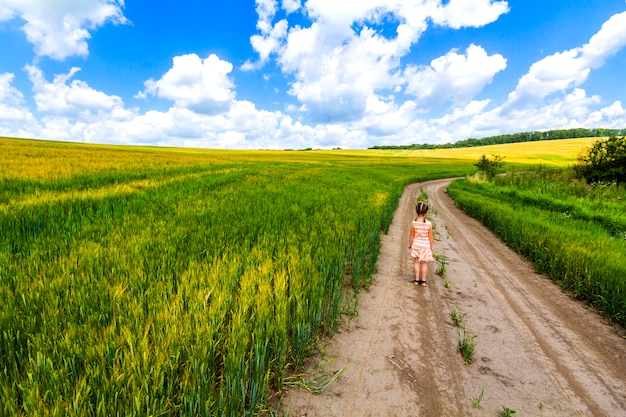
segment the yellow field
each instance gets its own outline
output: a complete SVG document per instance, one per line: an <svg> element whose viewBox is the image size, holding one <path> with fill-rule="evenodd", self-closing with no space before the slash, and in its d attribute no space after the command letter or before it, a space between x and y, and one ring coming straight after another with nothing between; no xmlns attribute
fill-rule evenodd
<svg viewBox="0 0 626 417"><path fill-rule="evenodd" d="M369 150L364 152L371 153L378 152L399 157L420 157L450 159L462 159L477 160L483 155L496 155L505 156L504 162L514 163L561 166L571 165L582 152L596 141L603 138L579 138L570 139L516 143L475 147L466 148L419 150Z"/></svg>
<svg viewBox="0 0 626 417"><path fill-rule="evenodd" d="M216 163L222 164L231 161L263 161L321 163L336 161L349 161L371 163L412 162L436 162L443 159L454 161L476 161L484 154L505 156L504 162L537 165L562 166L571 165L583 151L600 138L584 138L529 142L466 148L422 150L323 150L301 151L255 151L200 149L103 145L0 138L0 178L44 179L67 178L77 174L131 170L150 166L156 169L166 169Z"/></svg>

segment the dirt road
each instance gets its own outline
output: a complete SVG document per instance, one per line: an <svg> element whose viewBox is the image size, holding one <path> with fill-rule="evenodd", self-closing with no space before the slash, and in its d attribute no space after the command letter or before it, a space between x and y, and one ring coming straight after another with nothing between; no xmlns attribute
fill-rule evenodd
<svg viewBox="0 0 626 417"><path fill-rule="evenodd" d="M388 234L384 235L374 284L361 297L358 317L348 321L323 350L323 359L334 358L327 370L347 369L323 394L313 395L299 387L288 387L282 402L290 417L369 416L500 416L505 406L521 416L626 416L626 341L623 330L609 325L595 312L565 294L546 277L534 273L531 265L509 249L481 224L458 210L444 192L449 180L440 180L406 187ZM415 199L422 188L428 193L435 230L435 252L447 258L445 277L449 285L437 274L438 262L430 263L427 288L412 285L412 261L407 250L410 219L414 216ZM465 316L463 323L468 332L478 335L472 364L465 365L458 349L458 328L453 325L450 314L452 309ZM473 404L482 390L484 394L478 409ZM311 367L321 362L318 357L311 359Z"/></svg>

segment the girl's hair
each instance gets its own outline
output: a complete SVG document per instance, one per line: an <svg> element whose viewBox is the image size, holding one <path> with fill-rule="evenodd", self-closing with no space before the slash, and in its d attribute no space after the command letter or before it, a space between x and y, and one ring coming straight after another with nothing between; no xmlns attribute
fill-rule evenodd
<svg viewBox="0 0 626 417"><path fill-rule="evenodd" d="M428 211L429 208L427 203L421 201L419 202L418 202L416 206L416 210L417 216L421 216L425 216ZM426 222L426 218L424 217L424 222Z"/></svg>

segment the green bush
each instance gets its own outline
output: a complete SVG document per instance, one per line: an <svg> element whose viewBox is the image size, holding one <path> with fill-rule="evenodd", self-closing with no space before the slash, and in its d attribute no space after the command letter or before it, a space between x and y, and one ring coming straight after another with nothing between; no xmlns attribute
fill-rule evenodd
<svg viewBox="0 0 626 417"><path fill-rule="evenodd" d="M606 182L615 182L619 184L626 183L626 137L612 136L608 139L595 142L585 155L580 157L575 168L580 177L585 178L589 183Z"/></svg>
<svg viewBox="0 0 626 417"><path fill-rule="evenodd" d="M480 172L482 172L486 179L490 180L494 178L496 174L498 169L502 167L504 157L496 155L493 155L493 159L489 159L484 153L475 165L474 163L475 168L476 166Z"/></svg>

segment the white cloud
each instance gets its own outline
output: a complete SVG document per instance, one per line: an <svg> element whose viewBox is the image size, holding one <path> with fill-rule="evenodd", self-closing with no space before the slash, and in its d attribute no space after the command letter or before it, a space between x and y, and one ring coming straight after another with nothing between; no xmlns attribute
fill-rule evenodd
<svg viewBox="0 0 626 417"><path fill-rule="evenodd" d="M404 74L408 84L406 92L417 97L420 107L430 107L439 105L449 100L458 105L462 105L468 102L488 84L493 80L494 75L506 68L506 59L497 53L490 57L482 47L471 44L467 49L466 55L459 55L456 50L452 50L444 56L434 59L428 67L408 66Z"/></svg>
<svg viewBox="0 0 626 417"><path fill-rule="evenodd" d="M601 120L597 116L595 122L590 116L592 109L600 104L601 100L599 96L587 96L584 90L576 88L562 99L555 100L551 102L528 108L508 109L506 110L501 106L487 112L483 112L474 116L467 120L458 120L471 127L472 134L466 137L479 137L488 136L499 133L512 133L522 131L564 129L579 127L607 127L603 122L600 126L595 124ZM448 125L448 129L454 126Z"/></svg>
<svg viewBox="0 0 626 417"><path fill-rule="evenodd" d="M257 62L248 61L241 69L258 69L274 60L289 84L289 93L297 99L283 105L284 112L259 109L253 102L236 100L236 88L232 77L233 65L212 54L204 59L195 54L176 56L169 71L148 80L136 97L167 99L173 103L168 110L139 113L137 109L126 108L121 98L92 88L87 82L77 79L79 68L72 68L48 81L37 64L24 67L33 85L33 98L42 117L38 120L30 113L24 94L13 85L14 74L0 74L0 135L107 143L254 149L292 149L332 147L362 148L378 144L439 143L519 131L580 127L626 127L626 112L621 101L607 102L581 88L589 74L626 45L626 13L614 15L581 47L554 53L531 66L505 104L475 98L507 65L506 57L473 44L461 46L425 63L411 49L431 24L449 28L478 27L492 22L508 10L507 2L482 0L365 0L354 2L331 0L257 0L257 33L250 38ZM0 22L22 17L28 35L27 27L38 27L41 35L31 39L39 54L59 59L72 55L86 54L89 31L107 22L123 23L123 0L0 0ZM432 106L451 104L447 114L433 116ZM309 22L308 26L290 26L294 21ZM276 73L268 70L274 83Z"/></svg>
<svg viewBox="0 0 626 417"><path fill-rule="evenodd" d="M468 103L463 107L456 108L452 112L434 120L434 123L444 128L455 122L459 122L463 123L475 116L482 114L491 101L489 100L481 100L479 101L475 100Z"/></svg>
<svg viewBox="0 0 626 417"><path fill-rule="evenodd" d="M300 0L282 0L282 7L288 14L296 11L301 7L301 3Z"/></svg>
<svg viewBox="0 0 626 417"><path fill-rule="evenodd" d="M591 71L601 67L608 58L626 46L626 11L613 16L603 24L599 32L592 36L587 44L580 47L553 54L533 64L528 72L519 81L515 91L510 93L505 108L510 109L536 106L546 97L553 93L580 86L586 81Z"/></svg>
<svg viewBox="0 0 626 417"><path fill-rule="evenodd" d="M88 48L87 41L90 37L89 30L93 30L109 22L116 24L125 24L129 21L123 15L124 0L2 0L0 6L0 21L5 21L19 16L25 23L22 28L29 42L34 45L35 53L39 56L46 56L58 60L62 60L73 55L84 56L88 54Z"/></svg>
<svg viewBox="0 0 626 417"><path fill-rule="evenodd" d="M506 2L485 0L451 1L443 7L439 0L424 0L417 2L407 2L399 0L364 0L357 2L345 2L333 0L309 0L304 5L307 15L313 21L309 27L287 27L287 20L281 20L273 27L271 22L276 12L276 2L258 0L257 5L260 34L251 36L251 44L261 59L256 66L249 62L244 65L245 69L259 68L274 54L283 73L293 78L288 91L310 111L309 118L315 123L333 123L355 121L364 116L368 100L373 96L399 90L404 83L402 59L427 28L429 19L446 26L483 26L509 10ZM470 81L464 74L454 78L456 92L447 93L447 97L466 102L492 79L493 75L504 67L504 60L499 54L488 57L481 47L470 46L465 63L449 63L447 76L454 76L457 68L469 69L479 79ZM417 71L409 72L412 93L416 94L418 87ZM383 21L385 26L395 24L395 33L382 32ZM484 69L474 67L481 64L488 66ZM451 54L441 60L452 60ZM435 74L437 79L444 74Z"/></svg>
<svg viewBox="0 0 626 417"><path fill-rule="evenodd" d="M299 101L306 104L311 113L312 119L317 122L328 122L352 120L360 118L365 110L366 100L369 95L373 94L372 78L376 77L376 70L363 61L350 60L350 56L358 55L358 51L353 49L350 53L339 48L337 50L323 57L317 63L309 59L302 61L295 80L292 84L289 93L297 97Z"/></svg>
<svg viewBox="0 0 626 417"><path fill-rule="evenodd" d="M14 78L14 74L10 73L0 73L0 136L37 137L38 123L33 114L29 111L24 102L24 96L17 88L12 85Z"/></svg>
<svg viewBox="0 0 626 417"><path fill-rule="evenodd" d="M216 55L212 54L207 58L201 59L196 53L174 57L172 67L157 81L151 79L145 82L146 91L138 94L138 97L144 97L149 94L174 101L176 107L189 109L199 113L213 114L225 112L230 108L235 97L234 85L227 75L232 71L233 67L231 63L219 59Z"/></svg>
<svg viewBox="0 0 626 417"><path fill-rule="evenodd" d="M626 124L626 109L623 108L621 101L615 101L614 103L597 111L591 112L587 119L590 126L601 126L609 128L617 128L622 129Z"/></svg>
<svg viewBox="0 0 626 417"><path fill-rule="evenodd" d="M23 94L16 88L12 84L14 78L14 74L10 73L0 73L0 103L16 106L22 104L24 100Z"/></svg>
<svg viewBox="0 0 626 417"><path fill-rule="evenodd" d="M252 65L250 61L245 64L244 69L246 69L250 66L256 68L265 64L268 60L270 55L278 50L287 33L288 21L284 19L277 23L269 30L261 35L254 35L249 39L254 50L259 54L260 62L256 65Z"/></svg>
<svg viewBox="0 0 626 417"><path fill-rule="evenodd" d="M51 83L46 80L41 69L33 65L27 65L25 69L33 85L34 97L37 107L40 112L71 117L75 117L82 113L84 116L90 115L92 111L101 112L108 112L114 109L123 107L123 102L120 97L103 93L92 88L82 80L71 80L81 68L74 67L66 74L56 75Z"/></svg>
<svg viewBox="0 0 626 417"><path fill-rule="evenodd" d="M553 101L542 106L525 112L520 113L531 125L544 126L549 126L554 120L558 120L572 124L577 126L589 113L591 107L600 104L601 100L599 96L594 95L589 98L583 89L576 88L562 99Z"/></svg>
<svg viewBox="0 0 626 417"><path fill-rule="evenodd" d="M353 22L363 20L368 16L375 12L377 8L384 9L389 9L392 3L384 0L363 0L356 2L351 2L331 0L308 0L305 4L308 15L317 21L325 23L332 22L332 26L339 28L345 28L350 26Z"/></svg>
<svg viewBox="0 0 626 417"><path fill-rule="evenodd" d="M321 23L315 23L309 28L293 29L288 36L286 45L280 52L279 62L284 72L294 76L289 92L310 109L312 121L321 122L331 122L353 120L360 118L365 110L367 100L376 90L393 88L402 83L396 70L399 64L400 58L405 52L394 40L389 40L365 26L358 35L350 30L346 32L346 37L341 40L339 34Z"/></svg>
<svg viewBox="0 0 626 417"><path fill-rule="evenodd" d="M370 96L367 101L367 106L365 116L359 121L353 124L354 129L363 129L368 135L381 138L384 137L397 137L403 135L405 131L415 119L418 113L416 107L415 102L408 100L398 106L391 98L383 100L376 96Z"/></svg>
<svg viewBox="0 0 626 417"><path fill-rule="evenodd" d="M614 15L602 25L600 31L591 37L589 43L582 47L583 53L591 63L592 67L596 68L604 64L607 58L611 56L626 46L626 12Z"/></svg>
<svg viewBox="0 0 626 417"><path fill-rule="evenodd" d="M272 24L271 23L276 13L277 7L277 0L256 0L256 11L259 17L257 24L257 28L264 34L266 34L270 32L272 28Z"/></svg>
<svg viewBox="0 0 626 417"><path fill-rule="evenodd" d="M0 22L11 20L14 16L14 12L12 7L11 7L7 4L0 3Z"/></svg>
<svg viewBox="0 0 626 417"><path fill-rule="evenodd" d="M432 16L434 23L456 29L464 27L479 27L494 22L502 15L509 11L508 5L507 1L480 0L450 0L447 4L438 6Z"/></svg>

